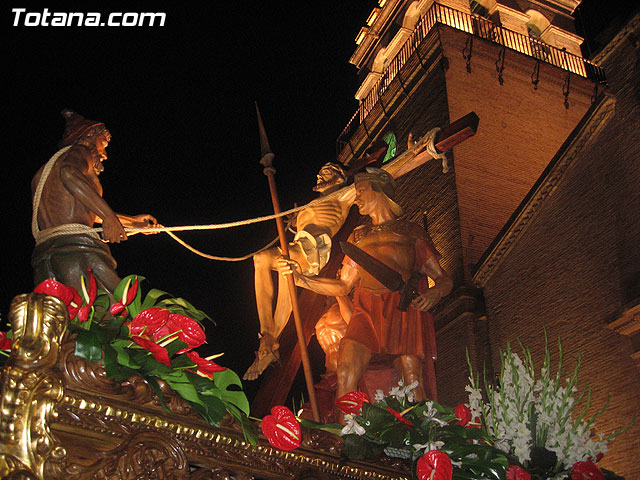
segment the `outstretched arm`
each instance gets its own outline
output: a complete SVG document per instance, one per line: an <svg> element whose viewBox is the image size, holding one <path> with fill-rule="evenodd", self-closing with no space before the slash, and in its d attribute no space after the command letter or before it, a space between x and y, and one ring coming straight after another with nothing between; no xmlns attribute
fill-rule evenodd
<svg viewBox="0 0 640 480"><path fill-rule="evenodd" d="M343 265L340 278L336 279L319 277L308 277L301 274L299 264L293 260L288 260L280 256L276 262L276 266L279 272L283 275L293 275L296 285L313 291L320 294L330 296L343 296L349 294L360 278L358 270L348 265Z"/></svg>
<svg viewBox="0 0 640 480"><path fill-rule="evenodd" d="M136 228L153 227L158 225L156 218L149 214L141 214L133 216L122 214L116 214L118 218L122 225L126 228ZM159 233L154 231L144 231L144 235Z"/></svg>

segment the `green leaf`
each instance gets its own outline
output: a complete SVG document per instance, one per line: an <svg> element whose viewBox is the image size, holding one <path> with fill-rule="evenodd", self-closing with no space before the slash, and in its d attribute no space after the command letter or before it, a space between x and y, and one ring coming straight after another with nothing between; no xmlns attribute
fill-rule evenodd
<svg viewBox="0 0 640 480"><path fill-rule="evenodd" d="M213 423L217 424L226 416L227 412L227 407L221 399L214 396L201 396L200 398L206 407L209 416Z"/></svg>
<svg viewBox="0 0 640 480"><path fill-rule="evenodd" d="M156 380L157 379L151 378L146 378L147 383L151 386L158 398L164 411L168 412L172 412L171 411L166 405L164 401L164 397L161 389Z"/></svg>
<svg viewBox="0 0 640 480"><path fill-rule="evenodd" d="M248 400L245 394L242 390L242 384L238 375L230 369L219 372L215 372L213 375L214 382L221 392L223 401L228 402L234 405L247 415L249 415L250 408ZM236 386L240 388L240 390L228 390L231 386Z"/></svg>
<svg viewBox="0 0 640 480"><path fill-rule="evenodd" d="M185 355L181 354L171 359L172 367L175 369L194 368L196 367L196 364ZM176 341L169 345L170 347L174 343L184 343L180 341ZM196 375L197 378L203 378L197 375Z"/></svg>
<svg viewBox="0 0 640 480"><path fill-rule="evenodd" d="M145 309L154 307L159 299L164 296L170 295L169 293L156 289L151 289L147 294L141 306L141 310L145 310Z"/></svg>
<svg viewBox="0 0 640 480"><path fill-rule="evenodd" d="M168 383L170 387L184 398L184 399L199 405L207 409L205 403L198 393L195 387L187 378L183 371L173 371L172 373L159 375L159 376Z"/></svg>
<svg viewBox="0 0 640 480"><path fill-rule="evenodd" d="M227 408L229 412L238 422L242 428L244 437L247 442L253 445L257 445L258 434L258 430L257 425L250 420L247 416L233 405L227 404Z"/></svg>
<svg viewBox="0 0 640 480"><path fill-rule="evenodd" d="M341 432L344 426L340 424L325 424L316 422L308 419L296 417L301 425L308 428L312 428L325 431L332 433L336 435L341 435Z"/></svg>
<svg viewBox="0 0 640 480"><path fill-rule="evenodd" d="M102 359L102 344L103 336L95 332L84 330L80 330L76 340L75 351L75 355L86 359L91 362L100 362Z"/></svg>
<svg viewBox="0 0 640 480"><path fill-rule="evenodd" d="M343 437L344 441L344 445L341 454L350 460L370 460L380 458L386 445L373 443L363 436L359 436L355 434L348 434Z"/></svg>
<svg viewBox="0 0 640 480"><path fill-rule="evenodd" d="M188 345L184 342L180 340L175 340L165 346L166 349L170 358L174 356L178 351L188 347ZM175 366L172 359L172 366L176 367Z"/></svg>
<svg viewBox="0 0 640 480"><path fill-rule="evenodd" d="M126 346L121 344L116 344L115 342L111 344L111 348L115 351L116 355L116 359L119 364L133 369L140 369L142 365L141 363L133 361L129 354L130 350Z"/></svg>

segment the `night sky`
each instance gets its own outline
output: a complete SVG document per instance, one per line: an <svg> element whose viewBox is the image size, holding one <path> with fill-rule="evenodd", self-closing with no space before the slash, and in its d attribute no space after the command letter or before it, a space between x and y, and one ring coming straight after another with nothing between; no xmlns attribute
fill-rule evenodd
<svg viewBox="0 0 640 480"><path fill-rule="evenodd" d="M355 111L356 68L347 62L355 48L354 38L377 1L361 0L337 2L298 2L292 10L277 2L172 2L172 7L158 2L128 2L126 7L115 7L113 2L94 4L86 2L49 6L49 11L166 12L166 26L137 28L13 27L12 5L6 8L8 39L5 44L5 116L10 120L3 158L3 197L5 242L0 290L0 314L4 323L12 296L33 290L29 257L32 249L30 180L34 174L55 152L65 124L58 112L68 107L91 119L104 122L113 135L101 180L105 198L114 211L128 214L151 213L165 226L221 223L272 214L266 177L262 173L254 104L257 100L275 158L276 176L283 210L312 200L316 172L323 163L335 160L335 139ZM202 353L226 352L219 362L242 374L252 361L257 344L258 323L253 292L253 268L251 260L231 263L207 260L189 252L164 233L153 236L136 235L112 249L121 276L134 273L147 277L142 289L157 288L185 298L214 318L218 326L207 325L208 344ZM187 242L211 255L241 256L258 249L276 236L274 221L235 229L178 234ZM591 50L596 52L602 27L629 13L622 5L603 14L594 0L583 3L577 29L586 29ZM246 387L250 395L257 385L254 381ZM42 11L42 7L27 7L27 11Z"/></svg>

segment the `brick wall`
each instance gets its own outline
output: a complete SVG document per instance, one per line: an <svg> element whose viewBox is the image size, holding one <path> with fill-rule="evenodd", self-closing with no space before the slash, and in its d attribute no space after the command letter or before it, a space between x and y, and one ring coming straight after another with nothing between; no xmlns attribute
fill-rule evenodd
<svg viewBox="0 0 640 480"><path fill-rule="evenodd" d="M585 79L571 75L569 109L564 106L563 86L567 73L549 65L541 64L539 86L535 91L530 78L536 63L535 59L509 50L505 52L504 84L500 85L496 68L500 46L479 38L474 38L470 65L471 73L467 73L466 62L462 55L468 35L447 27L441 27L441 36L444 52L449 61L449 68L446 73L447 92L450 117L455 118L474 110L480 118L478 132L473 139L454 148L455 167L462 246L467 274L479 259L535 182L555 153L589 107L593 85Z"/></svg>
<svg viewBox="0 0 640 480"><path fill-rule="evenodd" d="M632 88L640 82L637 67L628 64L635 57L618 58L617 69L623 72L619 88L615 73L611 83L617 94L616 113L601 133L581 152L553 195L547 198L525 232L517 241L487 284L484 291L495 368L498 348L517 338L532 349L534 361L540 366L542 359L544 327L551 339L554 362L558 359L555 340L562 338L567 368L573 368L578 352L583 356L579 384L592 387L593 412L604 406L610 395L610 407L596 422L596 432L607 434L628 424L633 414L640 412L640 369L631 358L632 346L629 338L610 331L605 327L638 292L637 273L640 266L638 242L640 235L639 177L638 100ZM616 440L602 462L602 466L628 478L637 478L637 458L640 451L640 424Z"/></svg>

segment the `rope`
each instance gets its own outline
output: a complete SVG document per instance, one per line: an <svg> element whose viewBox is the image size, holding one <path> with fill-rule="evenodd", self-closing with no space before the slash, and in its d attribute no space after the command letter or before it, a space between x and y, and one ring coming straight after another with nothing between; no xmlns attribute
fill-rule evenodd
<svg viewBox="0 0 640 480"><path fill-rule="evenodd" d="M190 245L185 242L177 236L168 230L166 233L173 239L181 245L190 251L200 256L211 260L232 262L235 261L243 261L252 257L261 252L271 248L276 242L280 239L277 237L266 245L260 249L252 253L250 253L240 257L228 257L216 256L208 254L196 249ZM287 225L287 229L289 229L290 221Z"/></svg>
<svg viewBox="0 0 640 480"><path fill-rule="evenodd" d="M330 194L321 197L305 205L287 210L280 213L238 221L218 224L181 226L167 227L160 225L149 227L125 228L127 235L132 235L145 232L154 233L164 232L181 245L194 253L207 259L221 261L243 261L273 246L279 240L276 238L260 249L252 253L239 257L226 257L207 254L191 246L174 234L175 231L194 231L224 229L248 225L265 221L273 220L277 218L294 214L308 207L325 202L337 196L344 194L344 190L339 190ZM83 224L67 224L40 231L38 230L33 231L37 245L52 237L69 234L82 234L96 236L102 231L102 227L93 228ZM55 154L50 161L52 166L59 155ZM289 220L285 228L291 231L291 224ZM37 212L37 204L34 198L34 212Z"/></svg>
<svg viewBox="0 0 640 480"><path fill-rule="evenodd" d="M435 159L439 159L442 163L442 171L445 175L449 170L448 160L445 152L442 153L437 150L434 144L436 134L441 130L438 126L427 133L421 140L425 141L426 151Z"/></svg>
<svg viewBox="0 0 640 480"><path fill-rule="evenodd" d="M226 257L210 255L196 249L185 242L173 233L179 231L197 231L233 228L276 219L277 218L291 215L311 206L317 205L345 194L345 189L340 189L330 194L323 196L304 205L287 210L280 213L232 222L216 224L166 227L161 225L149 227L125 228L127 235L149 232L156 233L164 232L177 242L194 253L208 259L222 261L243 261L273 246L278 241L278 237L255 252L239 257ZM83 224L67 224L39 231L37 220L37 213L44 184L58 158L71 147L65 147L54 154L44 167L42 175L36 189L33 202L32 231L37 245L52 237L71 234L78 234L98 236L98 232L102 232L102 227L93 228ZM446 154L438 152L434 145L435 134L441 129L434 128L421 138L420 143L426 143L426 149L431 156L442 161L443 173L449 171ZM290 229L291 222L287 222L287 229ZM353 185L345 188L354 188ZM389 165L396 162L392 161Z"/></svg>

